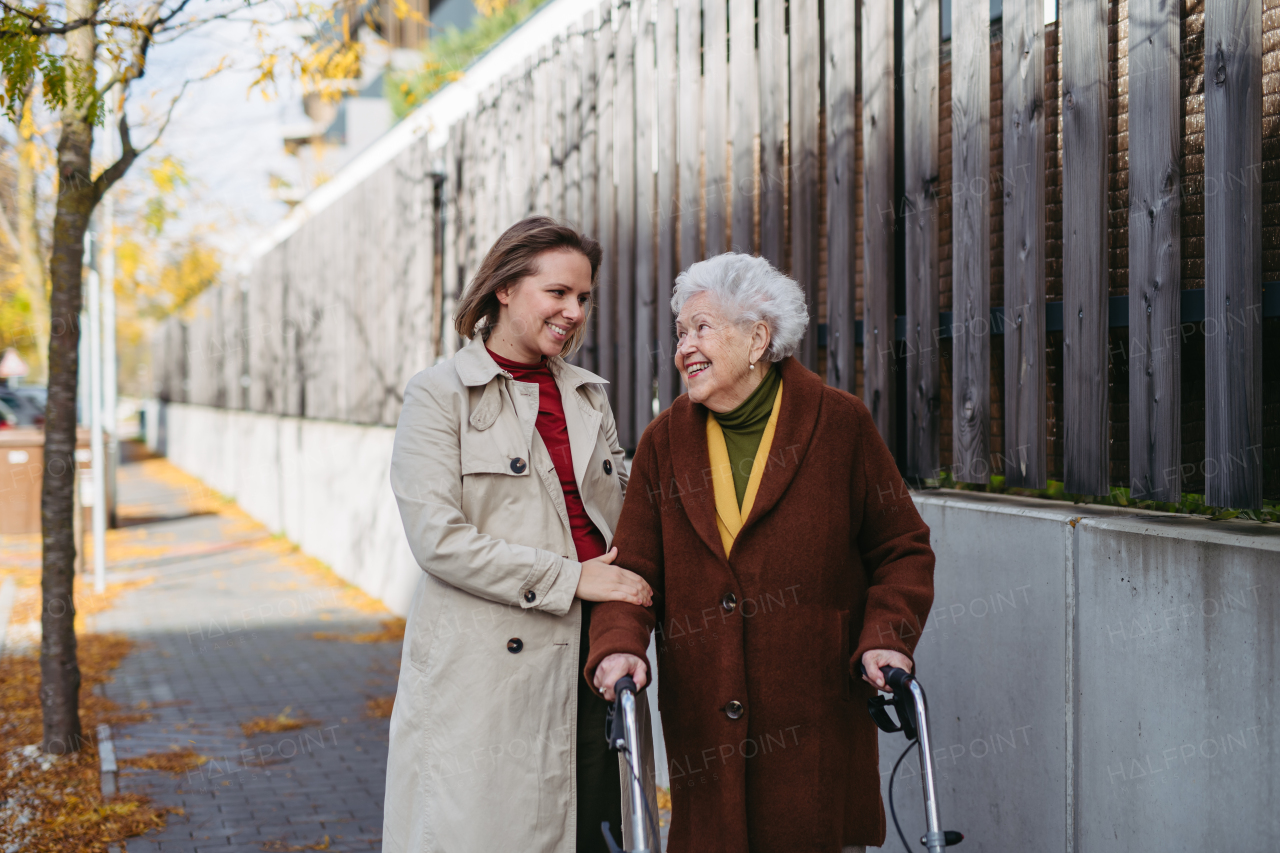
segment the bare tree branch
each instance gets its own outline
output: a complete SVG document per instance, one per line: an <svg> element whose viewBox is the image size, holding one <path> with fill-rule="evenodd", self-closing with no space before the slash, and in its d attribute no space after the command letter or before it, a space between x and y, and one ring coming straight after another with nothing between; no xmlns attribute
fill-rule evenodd
<svg viewBox="0 0 1280 853"><path fill-rule="evenodd" d="M102 172L94 181L95 200L100 200L103 196L127 171L136 159L146 153L159 141L172 119L176 107L188 87L193 81L187 79L172 100L161 125L150 142L138 149L133 147L127 116L121 112L118 128L121 145L121 155L118 160Z"/></svg>

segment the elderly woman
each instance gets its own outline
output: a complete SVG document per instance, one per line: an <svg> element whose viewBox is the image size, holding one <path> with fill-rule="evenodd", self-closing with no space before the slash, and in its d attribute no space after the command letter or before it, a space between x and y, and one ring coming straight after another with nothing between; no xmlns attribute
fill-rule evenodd
<svg viewBox="0 0 1280 853"><path fill-rule="evenodd" d="M676 853L836 851L884 842L885 822L879 783L876 730L864 707L872 688L854 678L861 661L873 685L884 688L881 665L912 669L911 654L931 604L934 559L928 533L866 406L856 397L827 385L792 358L808 322L800 287L759 258L727 253L689 267L677 280L671 308L678 314L676 364L689 390L647 428L635 454L628 492L614 541L622 564L648 581L653 591L651 607L609 601L594 610L585 675L608 700L617 679L628 673L641 685L647 680L646 650L655 625L662 689L659 696L672 786L670 849Z"/></svg>

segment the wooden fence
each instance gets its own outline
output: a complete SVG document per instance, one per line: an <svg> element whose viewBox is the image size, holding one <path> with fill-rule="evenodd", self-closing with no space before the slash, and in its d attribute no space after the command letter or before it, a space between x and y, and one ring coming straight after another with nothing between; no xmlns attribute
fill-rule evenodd
<svg viewBox="0 0 1280 853"><path fill-rule="evenodd" d="M632 448L650 419L678 394L669 295L676 272L697 260L728 250L761 254L800 282L808 296L812 327L799 356L806 365L865 399L907 477L984 483L998 473L1012 486L1043 488L1051 476L1075 494L1102 494L1123 485L1136 497L1175 501L1184 490L1203 491L1210 505L1249 508L1280 495L1280 286L1263 284L1280 273L1280 46L1280 0L1261 0L1061 0L1059 20L1046 25L1043 0L1003 0L1002 18L991 20L988 0L951 0L950 38L943 40L939 0L627 0L602 5L489 90L436 151L423 136L256 261L245 287L225 285L202 295L190 320L172 322L157 336L157 388L161 397L285 414L393 425L403 386L415 370L456 350L451 307L500 231L528 213L549 213L599 237L606 257L582 364L608 378L623 443Z"/></svg>

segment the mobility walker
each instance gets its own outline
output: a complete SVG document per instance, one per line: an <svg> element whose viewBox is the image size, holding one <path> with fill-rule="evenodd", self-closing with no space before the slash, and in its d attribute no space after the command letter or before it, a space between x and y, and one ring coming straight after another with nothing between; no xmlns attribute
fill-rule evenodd
<svg viewBox="0 0 1280 853"><path fill-rule="evenodd" d="M883 667L882 672L893 697L877 695L868 700L868 709L876 725L886 733L903 732L910 742L893 767L889 785L889 805L895 828L905 849L911 849L897 819L893 796L893 785L899 766L914 746L918 748L921 762L927 833L919 840L929 853L942 853L947 846L958 844L964 839L960 832L941 830L926 697L923 688L911 674L899 668ZM640 724L646 708L638 706L635 682L626 675L615 684L616 699L609 718L608 742L613 749L624 754L629 795L624 797L623 848L618 847L607 822L601 825L610 853L662 853L652 778L645 778L642 760L650 727ZM896 709L897 722L886 711L891 705Z"/></svg>
<svg viewBox="0 0 1280 853"><path fill-rule="evenodd" d="M624 777L623 820L623 847L619 848L607 821L601 825L610 853L661 853L661 839L653 777L645 771L646 763L651 764L652 732L648 717L648 702L638 702L636 685L630 676L623 676L615 685L615 701L609 713L607 739L610 747L621 754L625 761L620 764L620 773Z"/></svg>
<svg viewBox="0 0 1280 853"><path fill-rule="evenodd" d="M926 697L923 688L911 674L899 668L888 666L880 668L886 683L892 691L892 698L877 694L868 700L868 709L877 727L888 733L903 732L910 742L895 764L890 776L888 796L891 816L904 849L911 850L897 819L893 796L893 786L898 768L914 746L919 748L927 832L919 841L931 853L941 853L948 846L958 844L964 839L960 832L941 830ZM889 705L895 706L897 722L886 712ZM866 669L859 663L859 668L865 676Z"/></svg>

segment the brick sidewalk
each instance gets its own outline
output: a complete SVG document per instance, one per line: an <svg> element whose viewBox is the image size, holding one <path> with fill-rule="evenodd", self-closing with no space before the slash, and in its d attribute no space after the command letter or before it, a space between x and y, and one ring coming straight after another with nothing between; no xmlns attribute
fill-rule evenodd
<svg viewBox="0 0 1280 853"><path fill-rule="evenodd" d="M388 613L354 589L343 587L326 572L160 459L122 466L119 487L123 521L146 542L164 541L163 549L135 547L136 557L112 562L113 579L124 577L144 584L121 593L111 608L90 618L89 631L125 633L139 643L105 687L105 694L125 708L149 709L153 719L115 731L116 751L121 760L174 749L191 749L210 760L184 775L122 769L121 789L145 792L159 804L177 808L164 831L129 840L129 853L149 851L378 850L380 846L388 719L368 713L369 700L389 700L395 689L400 642L375 640ZM275 718L285 712L285 719L306 722L298 729L245 736L240 726L255 718ZM348 637L363 632L362 642L316 638L317 633Z"/></svg>

